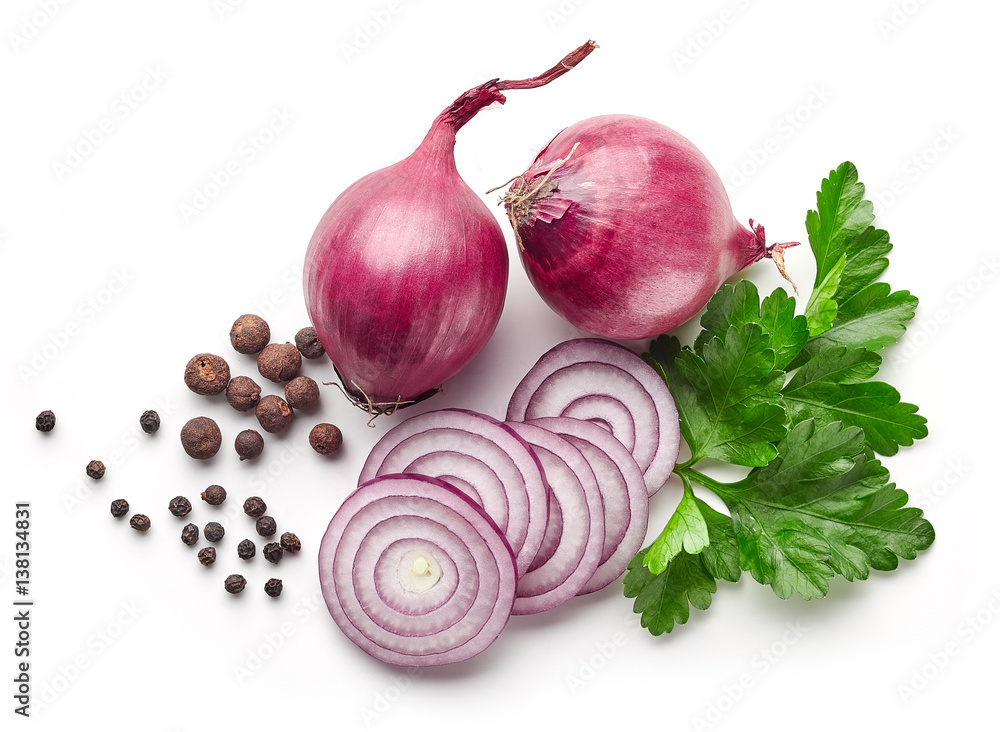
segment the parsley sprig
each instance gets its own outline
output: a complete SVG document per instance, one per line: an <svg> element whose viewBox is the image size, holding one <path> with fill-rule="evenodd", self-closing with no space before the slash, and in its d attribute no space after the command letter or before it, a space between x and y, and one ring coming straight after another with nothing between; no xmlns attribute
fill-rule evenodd
<svg viewBox="0 0 1000 732"><path fill-rule="evenodd" d="M881 363L880 350L900 339L917 306L917 298L905 290L894 291L879 278L888 265L889 234L874 227L873 209L853 164L847 162L831 172L817 193L817 209L807 213L806 228L817 265L815 284L803 314L795 314L796 302L781 288L761 300L755 285L746 280L720 288L708 305L692 348L665 334L652 342L644 358L663 376L675 398L690 458L674 467L685 489L679 505L659 537L630 561L624 584L644 627L657 636L688 620L691 608L708 609L719 579L734 583L745 572L783 598L826 596L832 577L864 580L872 569L888 571L933 543L934 531L919 509L906 506L908 496L889 481L889 473L875 455L889 456L927 435L926 420L888 384L874 380ZM723 484L696 468L705 459L750 468L744 479ZM718 512L694 494L695 485L713 492L729 512Z"/></svg>

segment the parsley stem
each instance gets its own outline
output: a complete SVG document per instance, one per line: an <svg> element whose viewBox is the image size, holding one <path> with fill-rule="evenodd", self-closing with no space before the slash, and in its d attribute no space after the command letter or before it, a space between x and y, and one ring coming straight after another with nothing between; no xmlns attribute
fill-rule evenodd
<svg viewBox="0 0 1000 732"><path fill-rule="evenodd" d="M674 470L682 479L686 488L689 487L690 483L695 483L710 490L721 498L733 493L733 486L716 480L703 473L692 468L687 464L676 466Z"/></svg>

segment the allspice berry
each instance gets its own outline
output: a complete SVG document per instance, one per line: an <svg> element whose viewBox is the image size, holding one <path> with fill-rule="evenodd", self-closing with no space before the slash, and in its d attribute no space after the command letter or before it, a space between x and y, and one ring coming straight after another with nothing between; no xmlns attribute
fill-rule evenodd
<svg viewBox="0 0 1000 732"><path fill-rule="evenodd" d="M286 401L275 395L267 395L261 399L255 410L255 414L262 428L269 433L279 433L289 427L293 420L293 413Z"/></svg>
<svg viewBox="0 0 1000 732"><path fill-rule="evenodd" d="M298 331L295 336L295 342L296 346L303 357L309 359L314 359L319 358L325 354L325 350L318 338L314 327L307 327Z"/></svg>
<svg viewBox="0 0 1000 732"><path fill-rule="evenodd" d="M210 418L202 416L191 419L183 427L181 431L181 443L186 453L191 457L197 459L207 459L213 457L220 449L222 442L221 432L215 421Z"/></svg>
<svg viewBox="0 0 1000 732"><path fill-rule="evenodd" d="M310 444L316 452L326 455L336 452L342 446L343 440L342 434L340 429L334 425L327 423L320 423L313 427L309 436L309 440Z"/></svg>
<svg viewBox="0 0 1000 732"><path fill-rule="evenodd" d="M203 353L195 356L189 361L185 369L184 379L187 386L197 394L209 396L220 394L225 390L230 380L230 370L227 362L222 358L213 354Z"/></svg>
<svg viewBox="0 0 1000 732"><path fill-rule="evenodd" d="M241 461L259 457L263 450L264 446L264 441L259 432L251 429L247 429L240 432L237 436L235 442L235 449Z"/></svg>
<svg viewBox="0 0 1000 732"><path fill-rule="evenodd" d="M266 346L258 355L257 364L261 376L273 382L289 381L298 375L302 362L301 355L298 350L293 344L287 342L283 344L272 343Z"/></svg>
<svg viewBox="0 0 1000 732"><path fill-rule="evenodd" d="M230 340L233 347L237 352L244 354L254 354L259 352L270 342L270 329L266 321L254 314L245 314L236 319L230 331Z"/></svg>
<svg viewBox="0 0 1000 732"><path fill-rule="evenodd" d="M314 406L319 400L320 392L317 382L313 379L307 376L300 375L291 380L285 387L285 400L293 409L304 409Z"/></svg>
<svg viewBox="0 0 1000 732"><path fill-rule="evenodd" d="M239 411L247 411L255 407L259 401L261 392L261 388L252 378L245 376L237 376L231 380L226 390L226 397L229 404L235 409Z"/></svg>

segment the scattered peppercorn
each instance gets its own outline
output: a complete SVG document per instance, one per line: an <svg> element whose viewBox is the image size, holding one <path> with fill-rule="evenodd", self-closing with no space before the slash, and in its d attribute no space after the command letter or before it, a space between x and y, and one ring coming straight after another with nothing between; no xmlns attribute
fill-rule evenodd
<svg viewBox="0 0 1000 732"><path fill-rule="evenodd" d="M245 376L237 376L230 381L226 391L226 397L229 404L235 409L239 411L247 411L254 408L260 400L261 388L252 378Z"/></svg>
<svg viewBox="0 0 1000 732"><path fill-rule="evenodd" d="M241 460L255 459L262 453L264 446L264 441L260 433L252 429L247 429L240 432L237 436L235 442L235 449Z"/></svg>
<svg viewBox="0 0 1000 732"><path fill-rule="evenodd" d="M210 505L220 505L226 500L227 494L225 489L219 485L210 485L206 490L201 493L201 498Z"/></svg>
<svg viewBox="0 0 1000 732"><path fill-rule="evenodd" d="M213 547L207 547L200 550L197 555L200 563L204 566L208 566L214 563L216 559L216 549Z"/></svg>
<svg viewBox="0 0 1000 732"><path fill-rule="evenodd" d="M256 524L257 533L261 536L272 536L276 531L276 521L270 516L265 515L257 519Z"/></svg>
<svg viewBox="0 0 1000 732"><path fill-rule="evenodd" d="M146 516L142 514L134 514L130 520L130 527L138 531L145 532L150 528L151 524L150 519Z"/></svg>
<svg viewBox="0 0 1000 732"><path fill-rule="evenodd" d="M140 417L139 422L142 429L145 433L150 434L156 433L160 426L160 419L158 413L153 410L146 410Z"/></svg>
<svg viewBox="0 0 1000 732"><path fill-rule="evenodd" d="M263 554L266 560L269 562L277 564L281 559L283 555L283 548L276 542L269 542L263 548Z"/></svg>
<svg viewBox="0 0 1000 732"><path fill-rule="evenodd" d="M112 501L110 509L112 516L116 518L120 518L127 514L129 510L129 505L126 499L116 499Z"/></svg>
<svg viewBox="0 0 1000 732"><path fill-rule="evenodd" d="M224 583L226 591L232 594L237 594L243 591L246 585L246 580L242 575L236 574L232 574L227 577Z"/></svg>
<svg viewBox="0 0 1000 732"><path fill-rule="evenodd" d="M275 395L267 395L261 399L255 410L255 414L262 428L269 433L279 433L286 429L292 422L294 416L292 410L282 398Z"/></svg>
<svg viewBox="0 0 1000 732"><path fill-rule="evenodd" d="M289 532L284 532L280 538L280 546L286 551L292 554L298 553L301 549L301 543L296 534Z"/></svg>
<svg viewBox="0 0 1000 732"><path fill-rule="evenodd" d="M56 419L54 413L49 410L45 410L37 415L35 425L37 430L41 432L49 432L54 428Z"/></svg>
<svg viewBox="0 0 1000 732"><path fill-rule="evenodd" d="M258 353L270 342L270 329L268 323L259 316L252 314L245 314L236 319L230 331L230 340L233 347L237 352L248 355Z"/></svg>
<svg viewBox="0 0 1000 732"><path fill-rule="evenodd" d="M186 498L182 496L177 496L169 502L169 509L172 514L177 517L182 517L187 515L191 511L192 507L190 501Z"/></svg>
<svg viewBox="0 0 1000 732"><path fill-rule="evenodd" d="M204 529L204 535L207 541L218 542L225 536L225 530L223 526L217 522L209 522Z"/></svg>
<svg viewBox="0 0 1000 732"><path fill-rule="evenodd" d="M102 461L96 460L91 460L86 467L86 472L89 477L96 480L102 479L105 474L105 467Z"/></svg>
<svg viewBox="0 0 1000 732"><path fill-rule="evenodd" d="M309 436L309 440L310 444L316 452L324 455L331 454L340 449L343 443L343 438L341 430L334 425L327 423L320 423L313 427Z"/></svg>
<svg viewBox="0 0 1000 732"><path fill-rule="evenodd" d="M245 539L238 544L237 552L239 557L244 560L248 560L254 557L256 552L256 547L253 541L249 539Z"/></svg>
<svg viewBox="0 0 1000 732"><path fill-rule="evenodd" d="M301 354L293 344L287 342L283 344L272 343L266 346L257 357L257 365L259 373L265 378L274 382L288 381L298 375L302 362Z"/></svg>
<svg viewBox="0 0 1000 732"><path fill-rule="evenodd" d="M271 578L264 584L264 590L267 595L271 597L279 597L283 588L283 584L281 580L276 578Z"/></svg>
<svg viewBox="0 0 1000 732"><path fill-rule="evenodd" d="M264 515L267 509L266 503L260 498L255 496L251 496L244 501L243 508L244 512L249 516L253 518L258 518Z"/></svg>
<svg viewBox="0 0 1000 732"><path fill-rule="evenodd" d="M199 527L191 522L183 527L181 534L181 539L183 543L189 546L196 544L199 538Z"/></svg>
<svg viewBox="0 0 1000 732"><path fill-rule="evenodd" d="M210 418L202 416L191 419L183 427L181 431L181 442L186 453L191 457L197 459L207 459L212 457L219 451L222 441L221 432L216 422Z"/></svg>
<svg viewBox="0 0 1000 732"><path fill-rule="evenodd" d="M227 362L222 358L213 354L203 353L195 356L188 362L185 369L184 380L187 386L197 394L208 396L220 394L225 390L230 380L230 370Z"/></svg>
<svg viewBox="0 0 1000 732"><path fill-rule="evenodd" d="M319 401L320 393L317 382L309 377L300 375L291 380L285 387L285 400L293 409L302 409L312 407Z"/></svg>
<svg viewBox="0 0 1000 732"><path fill-rule="evenodd" d="M315 329L312 326L300 329L295 336L295 343L302 356L308 359L315 359L324 355L325 351L317 336Z"/></svg>

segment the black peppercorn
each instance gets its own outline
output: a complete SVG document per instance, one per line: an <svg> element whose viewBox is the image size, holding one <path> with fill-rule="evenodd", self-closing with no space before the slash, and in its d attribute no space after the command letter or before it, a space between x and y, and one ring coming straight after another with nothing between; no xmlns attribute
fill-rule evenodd
<svg viewBox="0 0 1000 732"><path fill-rule="evenodd" d="M226 397L229 404L235 409L239 411L247 411L254 408L260 399L261 387L252 379L246 376L237 376L230 381L226 391Z"/></svg>
<svg viewBox="0 0 1000 732"><path fill-rule="evenodd" d="M320 393L317 382L313 379L307 376L297 376L285 385L285 400L293 409L305 409L313 406L319 401Z"/></svg>
<svg viewBox="0 0 1000 732"><path fill-rule="evenodd" d="M245 539L238 544L237 552L240 559L248 560L254 557L256 552L256 547L253 541Z"/></svg>
<svg viewBox="0 0 1000 732"><path fill-rule="evenodd" d="M102 461L93 460L88 463L86 468L86 472L89 477L96 480L102 479L105 474L105 467Z"/></svg>
<svg viewBox="0 0 1000 732"><path fill-rule="evenodd" d="M300 329L295 336L295 343L302 356L308 359L315 359L324 355L325 351L317 336L315 329L312 326Z"/></svg>
<svg viewBox="0 0 1000 732"><path fill-rule="evenodd" d="M200 395L210 396L222 393L226 388L230 380L230 371L228 363L222 358L214 354L202 353L195 356L187 363L184 376L185 383L191 390Z"/></svg>
<svg viewBox="0 0 1000 732"><path fill-rule="evenodd" d="M280 538L280 546L286 551L292 554L298 553L301 549L301 543L296 534L289 532L284 532Z"/></svg>
<svg viewBox="0 0 1000 732"><path fill-rule="evenodd" d="M220 505L226 500L227 494L224 488L219 485L210 485L206 490L201 493L201 498L210 505Z"/></svg>
<svg viewBox="0 0 1000 732"><path fill-rule="evenodd" d="M283 588L282 580L275 578L271 578L264 584L264 590L267 595L271 597L279 597Z"/></svg>
<svg viewBox="0 0 1000 732"><path fill-rule="evenodd" d="M264 515L257 519L256 524L256 530L259 535L265 537L274 535L276 531L276 522L272 517Z"/></svg>
<svg viewBox="0 0 1000 732"><path fill-rule="evenodd" d="M49 410L45 410L37 415L35 425L37 430L41 432L49 432L54 428L56 419L54 413Z"/></svg>
<svg viewBox="0 0 1000 732"><path fill-rule="evenodd" d="M259 457L263 450L264 446L264 441L259 432L251 429L247 429L240 432L237 436L235 442L235 449L241 461Z"/></svg>
<svg viewBox="0 0 1000 732"><path fill-rule="evenodd" d="M260 400L255 409L255 414L262 428L269 433L278 433L283 431L292 423L294 415L290 407L282 398L275 395L267 395Z"/></svg>
<svg viewBox="0 0 1000 732"><path fill-rule="evenodd" d="M142 514L134 514L130 520L130 527L138 531L145 532L150 528L151 524L150 519L146 516Z"/></svg>
<svg viewBox="0 0 1000 732"><path fill-rule="evenodd" d="M207 459L212 457L219 451L222 441L221 431L215 421L210 418L202 416L189 420L183 427L181 431L181 442L186 453L194 459Z"/></svg>
<svg viewBox="0 0 1000 732"><path fill-rule="evenodd" d="M246 584L245 578L242 575L234 574L228 576L225 580L224 584L226 591L232 594L238 594L245 588Z"/></svg>
<svg viewBox="0 0 1000 732"><path fill-rule="evenodd" d="M254 354L262 350L268 343L270 339L270 332L269 325L259 316L252 314L245 314L236 319L230 331L230 340L233 347L237 352L244 354Z"/></svg>
<svg viewBox="0 0 1000 732"><path fill-rule="evenodd" d="M217 522L209 522L204 529L204 535L207 541L218 542L225 536L225 530L223 526Z"/></svg>
<svg viewBox="0 0 1000 732"><path fill-rule="evenodd" d="M216 559L216 549L213 547L206 547L199 551L197 556L200 563L204 566L208 566L214 563Z"/></svg>
<svg viewBox="0 0 1000 732"><path fill-rule="evenodd" d="M191 522L183 527L181 534L181 539L183 543L189 546L196 544L199 538L199 527Z"/></svg>
<svg viewBox="0 0 1000 732"><path fill-rule="evenodd" d="M158 413L153 410L146 410L140 417L139 422L142 429L145 433L150 434L157 432L160 426L160 419Z"/></svg>
<svg viewBox="0 0 1000 732"><path fill-rule="evenodd" d="M265 378L274 382L288 381L298 375L302 362L301 354L293 344L287 342L283 344L272 343L266 346L257 357L258 372Z"/></svg>
<svg viewBox="0 0 1000 732"><path fill-rule="evenodd" d="M177 496L169 502L169 511L176 517L182 517L187 515L191 511L192 507L190 501L186 498L182 496Z"/></svg>
<svg viewBox="0 0 1000 732"><path fill-rule="evenodd" d="M309 436L309 440L310 444L316 452L326 455L331 454L339 450L343 443L343 437L340 429L334 425L327 423L320 423L313 427Z"/></svg>
<svg viewBox="0 0 1000 732"><path fill-rule="evenodd" d="M276 542L266 543L263 549L263 554L266 560L269 562L277 564L281 559L283 555L283 551L280 545Z"/></svg>
<svg viewBox="0 0 1000 732"><path fill-rule="evenodd" d="M120 518L127 514L129 510L129 505L126 499L117 499L112 501L110 510L113 517Z"/></svg>
<svg viewBox="0 0 1000 732"><path fill-rule="evenodd" d="M260 498L256 496L251 496L244 501L243 508L244 512L249 516L253 518L258 518L264 515L267 509L266 503Z"/></svg>

